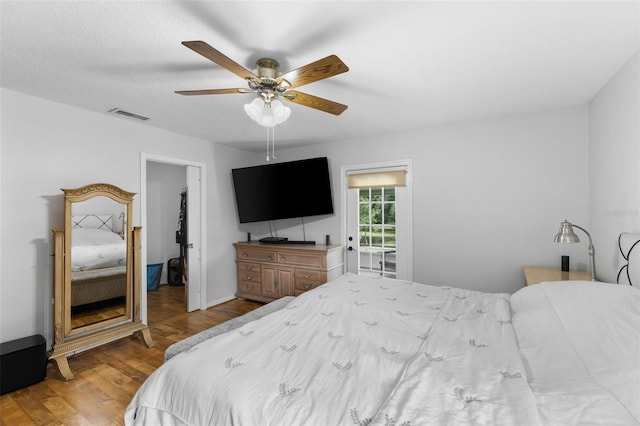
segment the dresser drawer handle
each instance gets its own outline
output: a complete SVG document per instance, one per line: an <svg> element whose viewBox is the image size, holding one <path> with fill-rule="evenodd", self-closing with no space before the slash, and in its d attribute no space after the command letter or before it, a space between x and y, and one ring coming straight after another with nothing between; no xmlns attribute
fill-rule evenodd
<svg viewBox="0 0 640 426"><path fill-rule="evenodd" d="M253 288L253 286L249 285L245 285L245 289L248 291L251 291Z"/></svg>
<svg viewBox="0 0 640 426"><path fill-rule="evenodd" d="M248 256L248 253L244 252L243 254L242 252L242 257L245 258L249 257Z"/></svg>
<svg viewBox="0 0 640 426"><path fill-rule="evenodd" d="M285 262L286 261L286 257L285 256L281 256L280 259L281 262Z"/></svg>
<svg viewBox="0 0 640 426"><path fill-rule="evenodd" d="M273 256L269 255L266 256L266 257L269 261L273 260Z"/></svg>
<svg viewBox="0 0 640 426"><path fill-rule="evenodd" d="M253 270L253 265L246 265L246 270L251 271Z"/></svg>
<svg viewBox="0 0 640 426"><path fill-rule="evenodd" d="M311 275L309 274L305 274L304 273L303 278L311 278Z"/></svg>
<svg viewBox="0 0 640 426"><path fill-rule="evenodd" d="M310 289L314 286L306 284L302 286L304 287L302 288L306 289Z"/></svg>
<svg viewBox="0 0 640 426"><path fill-rule="evenodd" d="M247 275L246 278L246 280L252 280L252 276L251 275Z"/></svg>

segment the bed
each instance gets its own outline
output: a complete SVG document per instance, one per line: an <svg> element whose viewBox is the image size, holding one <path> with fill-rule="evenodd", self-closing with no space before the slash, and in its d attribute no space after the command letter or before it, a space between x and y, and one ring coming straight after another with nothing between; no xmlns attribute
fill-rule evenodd
<svg viewBox="0 0 640 426"><path fill-rule="evenodd" d="M634 286L595 282L548 282L526 287L511 295L489 293L389 279L347 274L284 303L277 309L251 321L228 326L219 334L214 328L178 344L162 366L149 377L134 396L125 413L125 424L252 425L429 425L503 424L507 425L566 424L639 425L640 419L640 292Z"/></svg>
<svg viewBox="0 0 640 426"><path fill-rule="evenodd" d="M114 232L114 220L113 215L86 214L72 216L71 279L71 306L76 307L88 304L126 296L126 242L119 233Z"/></svg>

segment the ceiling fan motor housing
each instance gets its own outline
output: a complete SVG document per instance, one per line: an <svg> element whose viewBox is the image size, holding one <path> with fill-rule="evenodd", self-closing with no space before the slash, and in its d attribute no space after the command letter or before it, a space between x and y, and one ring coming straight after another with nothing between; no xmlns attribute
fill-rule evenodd
<svg viewBox="0 0 640 426"><path fill-rule="evenodd" d="M279 71L279 63L275 60L271 58L260 58L256 63L256 68L255 73L262 79L271 79L275 80L281 73Z"/></svg>
<svg viewBox="0 0 640 426"><path fill-rule="evenodd" d="M259 83L250 84L250 88L257 90L257 94L265 103L265 105L269 106L273 100L277 99L279 94L285 91L285 88L280 88L276 78L281 74L279 70L279 64L275 59L269 58L261 58L256 63L256 68L254 72L260 79Z"/></svg>

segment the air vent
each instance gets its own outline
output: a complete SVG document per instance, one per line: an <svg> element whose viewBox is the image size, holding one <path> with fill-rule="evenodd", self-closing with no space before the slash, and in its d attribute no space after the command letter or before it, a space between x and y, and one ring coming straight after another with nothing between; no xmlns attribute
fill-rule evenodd
<svg viewBox="0 0 640 426"><path fill-rule="evenodd" d="M110 113L122 116L133 119L136 119L141 121L145 121L149 119L149 118L144 116L126 111L120 108L115 108L108 111Z"/></svg>

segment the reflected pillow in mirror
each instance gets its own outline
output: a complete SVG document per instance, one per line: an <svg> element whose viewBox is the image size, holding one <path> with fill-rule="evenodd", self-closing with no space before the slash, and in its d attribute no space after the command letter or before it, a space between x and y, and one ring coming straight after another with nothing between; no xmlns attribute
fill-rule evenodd
<svg viewBox="0 0 640 426"><path fill-rule="evenodd" d="M76 245L96 245L120 242L123 241L119 234L106 230L82 228L77 228L72 230L72 244Z"/></svg>

